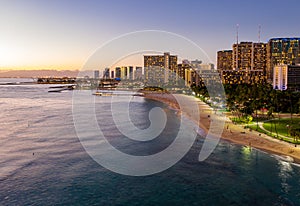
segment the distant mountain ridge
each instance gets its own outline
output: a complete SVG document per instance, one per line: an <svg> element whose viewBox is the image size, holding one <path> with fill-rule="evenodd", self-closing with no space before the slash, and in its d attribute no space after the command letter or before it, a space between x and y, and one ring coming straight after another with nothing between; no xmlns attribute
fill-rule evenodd
<svg viewBox="0 0 300 206"><path fill-rule="evenodd" d="M7 70L1 71L0 69L0 78L27 78L46 77L77 77L79 72L78 70Z"/></svg>

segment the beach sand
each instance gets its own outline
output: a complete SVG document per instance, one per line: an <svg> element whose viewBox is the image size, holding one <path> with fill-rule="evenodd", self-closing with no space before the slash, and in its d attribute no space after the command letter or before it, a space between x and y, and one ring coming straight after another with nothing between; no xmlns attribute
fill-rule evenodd
<svg viewBox="0 0 300 206"><path fill-rule="evenodd" d="M245 130L243 126L234 124L227 118L223 126L221 133L221 138L234 143L247 146L256 148L273 154L280 155L284 157L292 157L295 163L300 163L300 146L295 147L295 145L282 141L276 139L252 130L246 129ZM218 116L226 116L224 115L216 114L212 109L212 108L205 103L194 97L185 95L177 94L173 94L153 92L146 92L143 97L162 102L167 104L171 107L180 111L185 115L195 122L198 122L200 128L204 130L206 135L210 129L211 122L217 120ZM188 106L182 109L177 102L180 98L180 102L184 102L188 105L189 102L196 102L198 105L200 116L200 120L198 119L199 117L195 117L196 112L190 111Z"/></svg>

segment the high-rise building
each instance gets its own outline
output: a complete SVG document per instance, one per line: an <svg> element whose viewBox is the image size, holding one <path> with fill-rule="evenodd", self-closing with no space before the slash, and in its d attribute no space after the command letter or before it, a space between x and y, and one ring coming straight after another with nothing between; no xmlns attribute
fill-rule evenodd
<svg viewBox="0 0 300 206"><path fill-rule="evenodd" d="M253 43L253 48L252 53L253 51L251 62L252 60L251 66L252 64L252 70L264 70L262 71L266 72L267 58L267 44L265 43Z"/></svg>
<svg viewBox="0 0 300 206"><path fill-rule="evenodd" d="M135 79L134 78L133 66L128 66L127 69L128 74L127 77L128 75L127 79L131 80Z"/></svg>
<svg viewBox="0 0 300 206"><path fill-rule="evenodd" d="M243 42L237 44L233 44L232 50L226 50L217 52L218 57L217 60L218 70L221 76L223 84L245 84L243 83L249 84L264 83L266 80L266 72L267 44L263 43Z"/></svg>
<svg viewBox="0 0 300 206"><path fill-rule="evenodd" d="M114 79L115 77L115 76L114 73L115 75L114 71L111 71L111 78Z"/></svg>
<svg viewBox="0 0 300 206"><path fill-rule="evenodd" d="M121 78L121 68L120 67L116 67L115 70L115 78Z"/></svg>
<svg viewBox="0 0 300 206"><path fill-rule="evenodd" d="M221 51L218 51L217 54L217 67L218 71L227 70L232 70L233 68L232 61L233 63L232 54L233 56L233 51L231 50L225 50Z"/></svg>
<svg viewBox="0 0 300 206"><path fill-rule="evenodd" d="M103 72L103 78L105 79L109 79L110 77L110 69L109 68L105 68Z"/></svg>
<svg viewBox="0 0 300 206"><path fill-rule="evenodd" d="M214 64L208 63L210 64L202 64L202 61L196 60L190 62L186 61L183 61L182 64L178 64L178 69L179 75L184 72L184 76L183 78L185 81L185 86L189 86L193 85L198 86L200 85L205 86L212 83L212 81L216 81L216 79L220 77L214 68Z"/></svg>
<svg viewBox="0 0 300 206"><path fill-rule="evenodd" d="M199 84L199 77L196 71L192 69L190 65L188 67L187 65L184 71L185 71L185 86L189 86L194 85L198 86Z"/></svg>
<svg viewBox="0 0 300 206"><path fill-rule="evenodd" d="M94 77L95 79L99 79L99 70L95 70L94 73Z"/></svg>
<svg viewBox="0 0 300 206"><path fill-rule="evenodd" d="M133 80L134 78L134 73L133 68L135 67L131 66L120 66L115 68L115 70L114 74L112 70L111 76L112 78L116 77L114 78L120 78L122 80Z"/></svg>
<svg viewBox="0 0 300 206"><path fill-rule="evenodd" d="M285 90L300 91L300 65L289 65L283 64L285 65L276 65L273 70L273 88L279 90Z"/></svg>
<svg viewBox="0 0 300 206"><path fill-rule="evenodd" d="M242 42L238 44L233 44L232 54L232 58L233 62L232 61L232 66L234 70L265 70L266 68L267 47L267 44L263 43L243 42Z"/></svg>
<svg viewBox="0 0 300 206"><path fill-rule="evenodd" d="M265 83L265 75L263 71L261 70L223 70L220 75L221 75L222 83L225 84L261 84Z"/></svg>
<svg viewBox="0 0 300 206"><path fill-rule="evenodd" d="M191 65L189 61L187 60L183 60L181 64L178 64L177 68L177 72L176 72L179 78L183 79L184 81L186 78L186 70L187 70L191 69Z"/></svg>
<svg viewBox="0 0 300 206"><path fill-rule="evenodd" d="M120 68L121 74L120 78L123 80L128 79L128 70L126 66L121 66Z"/></svg>
<svg viewBox="0 0 300 206"><path fill-rule="evenodd" d="M156 83L162 85L173 81L177 81L173 78L175 78L175 73L177 69L177 56L173 55L170 55L170 53L164 53L164 55L145 55L144 58L144 66L145 80L149 83L154 84Z"/></svg>
<svg viewBox="0 0 300 206"><path fill-rule="evenodd" d="M283 64L292 65L293 61L298 57L300 57L300 38L274 38L270 39L267 46L268 46L267 51L267 79L272 81L273 77L273 70L276 65L281 65Z"/></svg>
<svg viewBox="0 0 300 206"><path fill-rule="evenodd" d="M134 79L137 80L142 80L143 79L142 68L143 67L136 67L136 69L134 73Z"/></svg>

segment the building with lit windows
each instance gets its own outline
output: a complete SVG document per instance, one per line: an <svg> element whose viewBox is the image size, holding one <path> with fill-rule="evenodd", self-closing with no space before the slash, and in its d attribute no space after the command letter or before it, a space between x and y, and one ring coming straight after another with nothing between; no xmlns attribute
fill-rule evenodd
<svg viewBox="0 0 300 206"><path fill-rule="evenodd" d="M223 70L220 75L221 75L222 83L225 84L261 84L265 83L265 75L263 71L261 70Z"/></svg>
<svg viewBox="0 0 300 206"><path fill-rule="evenodd" d="M144 67L145 81L149 83L155 84L156 83L160 85L175 82L176 80L176 75L175 75L177 68L177 56L176 56L166 52L162 55L145 55L144 58Z"/></svg>
<svg viewBox="0 0 300 206"><path fill-rule="evenodd" d="M232 63L233 59L232 61L232 55L233 51L231 50L221 50L223 51L218 51L217 54L217 67L218 71L227 70L232 70L233 68Z"/></svg>
<svg viewBox="0 0 300 206"><path fill-rule="evenodd" d="M134 75L133 66L122 66L120 67L116 67L115 70L114 74L115 78L120 78L122 80L132 80L134 79ZM113 79L113 72L112 70L112 75L111 75Z"/></svg>
<svg viewBox="0 0 300 206"><path fill-rule="evenodd" d="M267 48L267 44L263 43L243 42L242 42L238 44L233 44L232 54L232 58L233 62L232 61L232 66L234 70L265 70L266 66Z"/></svg>
<svg viewBox="0 0 300 206"><path fill-rule="evenodd" d="M284 65L284 64L288 65L292 65L296 58L300 56L300 38L273 38L268 41L267 48L267 79L272 81L273 77L273 71L275 66L278 65Z"/></svg>
<svg viewBox="0 0 300 206"><path fill-rule="evenodd" d="M219 76L218 72L214 69L214 64L202 64L202 62L197 60L193 61L190 62L192 63L185 63L183 60L183 63L178 65L178 69L183 67L184 73L185 86L189 86L193 85L197 86L201 85L202 86L206 86L215 82L219 80Z"/></svg>
<svg viewBox="0 0 300 206"><path fill-rule="evenodd" d="M251 69L254 70L263 70L265 74L266 73L267 57L267 44L265 43L253 43L253 47L252 52L253 52L251 60Z"/></svg>
<svg viewBox="0 0 300 206"><path fill-rule="evenodd" d="M267 54L267 44L263 43L243 42L237 44L233 44L232 50L225 50L217 52L217 60L218 70L221 76L223 84L253 84L264 83L266 80L266 68L267 60L266 62Z"/></svg>
<svg viewBox="0 0 300 206"><path fill-rule="evenodd" d="M183 60L182 63L178 64L177 68L177 72L176 72L179 78L180 78L184 80L186 79L186 70L187 70L191 69L191 65L189 61L187 60Z"/></svg>
<svg viewBox="0 0 300 206"><path fill-rule="evenodd" d="M300 65L289 65L283 64L285 65L276 65L273 70L273 88L277 90L285 90L300 91Z"/></svg>
<svg viewBox="0 0 300 206"><path fill-rule="evenodd" d="M199 75L196 70L192 69L193 68L189 66L189 67L185 69L185 86L190 86L192 85L199 86L200 81L199 76Z"/></svg>

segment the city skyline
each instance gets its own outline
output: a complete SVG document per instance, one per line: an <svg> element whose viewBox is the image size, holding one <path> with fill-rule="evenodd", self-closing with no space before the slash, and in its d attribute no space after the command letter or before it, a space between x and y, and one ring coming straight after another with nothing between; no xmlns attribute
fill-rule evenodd
<svg viewBox="0 0 300 206"><path fill-rule="evenodd" d="M0 21L3 29L0 41L0 70L13 69L44 69L73 70L80 69L88 58L97 48L110 40L126 33L142 30L163 30L181 35L193 41L204 50L216 66L217 51L230 48L236 40L236 25L239 24L239 40L258 42L258 27L261 25L261 42L265 42L274 37L298 37L297 24L297 9L300 3L293 0L286 1L284 5L279 1L266 1L262 3L257 1L246 2L234 1L204 1L200 2L188 1L183 2L175 1L166 1L162 2L156 1L147 2L133 1L128 2L118 1L107 2L103 1L32 1L4 1L1 6ZM142 66L142 59L133 57L129 58L132 65ZM198 59L192 54L188 54L181 59ZM106 65L99 65L99 69L103 69ZM129 64L123 61L119 64ZM289 9L284 10L283 6Z"/></svg>

